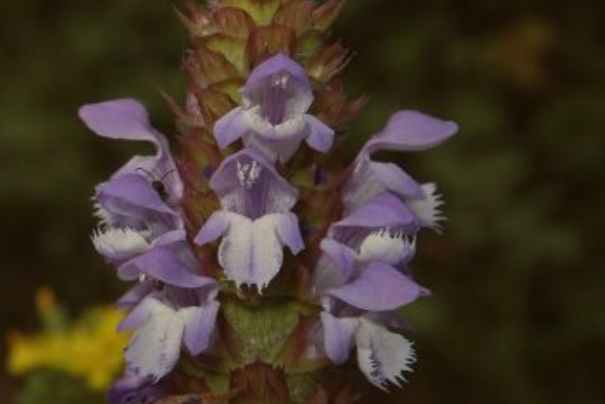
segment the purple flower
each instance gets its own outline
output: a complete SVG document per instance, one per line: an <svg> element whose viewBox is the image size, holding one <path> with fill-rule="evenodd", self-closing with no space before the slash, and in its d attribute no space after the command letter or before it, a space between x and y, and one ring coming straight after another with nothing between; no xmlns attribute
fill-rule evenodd
<svg viewBox="0 0 605 404"><path fill-rule="evenodd" d="M283 54L279 54L257 66L249 77L242 93L244 105L233 110L219 120L213 130L219 146L223 148L242 137L246 146L254 146L272 160L279 159L285 163L295 153L303 139L315 150L325 153L332 147L334 131L317 119L307 113L314 99L310 82L304 68Z"/></svg>
<svg viewBox="0 0 605 404"><path fill-rule="evenodd" d="M325 255L321 258L315 271L314 282L316 293L324 298L332 299L336 298L354 308L365 311L382 312L395 310L412 302L427 292L401 270L415 253L415 243L397 234L392 234L387 231L378 231L367 236L357 251L347 246L330 239L325 239L322 243L322 249Z"/></svg>
<svg viewBox="0 0 605 404"><path fill-rule="evenodd" d="M400 168L396 164L371 161L371 157L374 152L383 150L392 151L419 151L434 147L450 138L458 129L455 123L440 120L415 111L402 111L392 117L384 130L372 137L365 146L357 158L354 171L345 185L343 193L343 199L346 215L358 209L374 197L385 192L389 192L401 198L418 219L420 226L439 230L439 221L443 219L439 210L441 201L434 184L419 184Z"/></svg>
<svg viewBox="0 0 605 404"><path fill-rule="evenodd" d="M362 371L372 383L381 388L386 388L388 383L399 384L403 371L409 371L409 365L415 357L409 341L384 326L385 322L398 326L401 321L393 321L397 309L414 301L429 292L405 274L405 267L415 254L415 241L400 232L388 229L406 225L409 213L399 201L391 195L384 194L367 204L365 214L347 218L335 226L345 226L338 232L331 232L341 237L341 242L331 239L323 239L322 248L324 254L320 259L314 274L315 293L320 297L324 308L321 317L321 332L315 342L335 364L345 363L354 344L357 348L358 363ZM382 201L383 210L381 215L371 210L380 206Z"/></svg>
<svg viewBox="0 0 605 404"><path fill-rule="evenodd" d="M223 209L214 213L203 226L194 241L200 246L222 238L218 254L219 263L225 270L230 279L238 285L257 285L259 289L264 288L279 271L283 258L283 245L288 246L295 255L304 248L296 215L290 212L296 202L298 193L296 189L289 185L274 169L271 163L253 149L246 149L226 159L211 179L210 186L219 197Z"/></svg>
<svg viewBox="0 0 605 404"><path fill-rule="evenodd" d="M156 156L135 156L106 182L97 187L95 197L98 213L101 218L101 226L93 234L93 243L98 252L118 267L118 274L123 280L149 279L176 286L191 288L204 286L213 281L198 275L199 265L187 244L182 220L177 209L183 186L170 153L166 138L149 124L147 113L139 103L133 100L118 100L85 106L80 109L80 115L87 125L100 136L120 139L148 141L156 146Z"/></svg>
<svg viewBox="0 0 605 404"><path fill-rule="evenodd" d="M114 264L122 263L152 248L153 242L168 232L183 229L182 220L176 211L165 203L145 178L138 174L124 174L114 177L109 181L98 186L95 198L97 202L98 210L102 215L101 226L93 234L92 240L98 252Z"/></svg>
<svg viewBox="0 0 605 404"><path fill-rule="evenodd" d="M135 332L125 354L129 370L138 377L149 378L155 382L159 380L171 371L178 360L183 344L189 353L195 356L208 349L212 341L219 304L215 299L218 291L215 283L206 287L194 289L185 289L177 288L167 285L160 291L154 291L142 300L129 314L120 325L119 330L133 329Z"/></svg>

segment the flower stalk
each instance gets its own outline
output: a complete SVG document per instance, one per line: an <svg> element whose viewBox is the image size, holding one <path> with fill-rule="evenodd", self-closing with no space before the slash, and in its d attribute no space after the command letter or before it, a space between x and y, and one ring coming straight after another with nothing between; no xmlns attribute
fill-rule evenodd
<svg viewBox="0 0 605 404"><path fill-rule="evenodd" d="M430 293L415 282L408 267L417 249L416 234L423 228L440 229L441 201L434 184L420 184L396 165L374 160L376 151L421 151L442 143L457 131L457 125L413 111L397 112L382 131L372 137L353 161L347 161L341 151L348 121L363 109L365 97L351 102L345 97L339 75L350 60L350 54L339 44L330 44L328 32L343 4L339 1L316 2L308 0L215 0L204 6L189 0L178 14L190 35L191 47L183 59L189 85L184 106L167 97L179 131L179 151L174 158L166 138L151 126L144 108L135 100L117 100L83 106L79 114L91 130L103 137L150 142L157 148L155 156L136 156L96 189L95 200L100 223L92 238L96 249L116 268L119 278L136 283L118 303L130 312L119 327L135 333L125 353L127 370L108 395L110 402L119 404L198 399L205 403L276 403L308 404L350 403L359 397L353 387L360 374L378 388L399 387L416 356L412 344L403 335L408 326L396 310Z"/></svg>

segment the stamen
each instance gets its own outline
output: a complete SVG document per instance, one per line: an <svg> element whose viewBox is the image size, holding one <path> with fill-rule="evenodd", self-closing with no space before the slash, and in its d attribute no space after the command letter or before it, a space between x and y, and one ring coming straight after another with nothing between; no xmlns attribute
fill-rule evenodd
<svg viewBox="0 0 605 404"><path fill-rule="evenodd" d="M272 80L271 85L274 87L280 87L285 90L286 89L290 79L290 75L284 73L283 74L275 76Z"/></svg>
<svg viewBox="0 0 605 404"><path fill-rule="evenodd" d="M239 181L241 186L248 189L252 187L257 181L261 173L262 169L256 161L254 161L250 164L243 164L238 161L236 164L237 173L237 177Z"/></svg>

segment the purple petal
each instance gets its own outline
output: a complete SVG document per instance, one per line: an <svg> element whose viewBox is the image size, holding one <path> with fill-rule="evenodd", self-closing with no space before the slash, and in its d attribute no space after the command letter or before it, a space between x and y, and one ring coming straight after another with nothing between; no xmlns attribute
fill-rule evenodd
<svg viewBox="0 0 605 404"><path fill-rule="evenodd" d="M244 118L243 113L241 108L235 108L217 121L214 127L214 135L217 141L218 146L222 149L234 142L238 139L249 129L243 118Z"/></svg>
<svg viewBox="0 0 605 404"><path fill-rule="evenodd" d="M335 365L340 365L346 362L352 347L352 343L353 337L358 326L359 320L355 318L337 318L326 312L321 312L321 319L324 331L324 345L327 356Z"/></svg>
<svg viewBox="0 0 605 404"><path fill-rule="evenodd" d="M288 246L292 253L296 255L297 254L304 249L304 242L301 235L297 216L292 213L287 214L276 214L267 216L273 218L272 221L274 222L275 230L282 245Z"/></svg>
<svg viewBox="0 0 605 404"><path fill-rule="evenodd" d="M209 345L215 326L216 318L220 304L215 301L201 307L191 307L179 310L178 315L182 317L185 324L185 333L184 338L185 344L189 351L193 355L198 355L207 349Z"/></svg>
<svg viewBox="0 0 605 404"><path fill-rule="evenodd" d="M306 140L310 147L320 152L325 153L329 151L333 144L334 140L334 131L318 119L311 115L305 115L306 127Z"/></svg>
<svg viewBox="0 0 605 404"><path fill-rule="evenodd" d="M213 279L197 275L199 271L199 263L190 250L186 242L179 242L171 245L158 246L136 258L119 267L118 272L119 277L124 280L134 280L139 278L141 274L145 274L152 278L167 284L185 288L197 288L209 285L215 282Z"/></svg>
<svg viewBox="0 0 605 404"><path fill-rule="evenodd" d="M215 241L225 234L229 228L232 214L229 212L217 211L206 221L194 240L195 244L201 246Z"/></svg>
<svg viewBox="0 0 605 404"><path fill-rule="evenodd" d="M411 233L417 231L419 226L416 216L396 197L390 194L385 193L374 198L366 204L333 226L333 230L337 230L347 228L364 228L371 229L392 228L401 229Z"/></svg>
<svg viewBox="0 0 605 404"><path fill-rule="evenodd" d="M349 279L354 269L355 261L357 255L356 251L343 244L331 239L324 239L321 243L321 249L336 265L340 270L344 279Z"/></svg>
<svg viewBox="0 0 605 404"><path fill-rule="evenodd" d="M120 309L126 310L130 310L136 306L146 297L154 290L153 284L149 282L144 282L142 283L137 283L130 289L118 300L117 304Z"/></svg>
<svg viewBox="0 0 605 404"><path fill-rule="evenodd" d="M444 142L458 131L457 123L444 121L424 114L416 111L401 111L392 117L384 130L369 140L364 149L364 152L371 154L379 150L404 151L419 151L428 149L436 146Z"/></svg>
<svg viewBox="0 0 605 404"><path fill-rule="evenodd" d="M343 200L347 213L354 211L373 198L382 193L387 192L391 192L401 197L423 197L424 193L420 185L410 176L398 166L392 163L380 163L372 162L367 155L358 161L354 171L347 181L343 190Z"/></svg>
<svg viewBox="0 0 605 404"><path fill-rule="evenodd" d="M250 75L243 90L244 97L256 104L262 104L267 110L267 116L277 117L287 115L287 110L292 110L302 113L308 110L313 100L311 84L304 68L299 64L283 54L278 54L257 66ZM286 82L278 81L285 77ZM293 100L288 103L288 98Z"/></svg>
<svg viewBox="0 0 605 404"><path fill-rule="evenodd" d="M340 287L328 290L327 294L334 296L351 305L362 310L377 311L387 311L394 310L407 304L417 299L421 293L421 288L409 278L390 266L382 263L372 263L365 268L361 273L359 277L352 282Z"/></svg>
<svg viewBox="0 0 605 404"><path fill-rule="evenodd" d="M296 203L298 191L276 172L272 164L252 148L247 148L225 159L210 181L210 186L220 198L224 209L247 216L252 219L258 218L267 213L277 213L289 211Z"/></svg>
<svg viewBox="0 0 605 404"><path fill-rule="evenodd" d="M159 136L158 132L150 125L148 115L142 104L135 100L131 99L121 99L82 106L79 111L79 116L89 128L100 136L115 139L140 140L150 141L156 143Z"/></svg>
<svg viewBox="0 0 605 404"><path fill-rule="evenodd" d="M126 174L114 178L99 187L96 198L102 207L112 213L116 212L119 214L131 214L133 209L146 209L170 215L175 215L175 212L165 203L154 189L148 180L137 174Z"/></svg>

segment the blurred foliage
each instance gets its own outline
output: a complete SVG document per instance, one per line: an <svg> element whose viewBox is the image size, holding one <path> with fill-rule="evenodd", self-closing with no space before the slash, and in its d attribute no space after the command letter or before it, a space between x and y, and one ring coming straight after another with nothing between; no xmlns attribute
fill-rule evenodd
<svg viewBox="0 0 605 404"><path fill-rule="evenodd" d="M115 333L117 326L124 314L115 307L97 307L90 309L81 317L74 321L70 321L63 308L56 303L52 292L47 288L43 288L36 294L36 304L43 327L41 332L31 336L26 336L13 330L8 337L9 349L8 370L11 375L25 377L25 385L17 397L17 401L24 404L37 403L44 397L53 397L53 402L60 404L69 404L83 398L81 392L91 397L102 397L113 381L121 372L123 365L122 351L127 342L128 335Z"/></svg>
<svg viewBox="0 0 605 404"><path fill-rule="evenodd" d="M336 31L357 54L345 80L351 96L368 92L373 98L365 114L352 125L351 152L397 108L415 108L459 122L463 130L453 141L429 153L405 155L400 161L417 178L438 181L447 202L446 210L450 219L445 237L422 235L420 256L414 266L420 280L436 294L406 311L419 328L415 335L420 359L406 389L389 398L377 394L376 402L444 403L601 404L605 393L601 372L604 355L605 264L601 233L605 225L605 192L600 180L605 174L605 24L605 3L598 0L565 1L527 0L356 0L348 2ZM70 0L60 1L0 2L0 85L0 211L2 222L0 265L1 327L33 327L35 322L30 297L40 284L50 284L75 313L92 304L113 299L123 290L89 245L88 234L93 225L89 198L95 183L109 175L130 153L124 146L93 137L76 119L75 112L80 103L132 95L145 101L159 126L172 135L171 118L159 95L159 88L180 97L184 80L178 68L186 41L168 2L133 0ZM0 380L0 395L6 398L15 381Z"/></svg>

